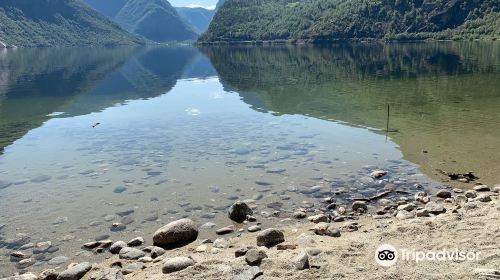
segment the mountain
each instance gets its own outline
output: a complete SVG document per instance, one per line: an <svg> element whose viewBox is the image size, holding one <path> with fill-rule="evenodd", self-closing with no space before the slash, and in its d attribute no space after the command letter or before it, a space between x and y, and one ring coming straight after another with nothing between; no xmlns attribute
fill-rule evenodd
<svg viewBox="0 0 500 280"><path fill-rule="evenodd" d="M184 20L186 22L190 24L194 31L200 34L206 31L215 13L215 10L211 10L203 8L176 7L176 9L179 14Z"/></svg>
<svg viewBox="0 0 500 280"><path fill-rule="evenodd" d="M94 9L111 18L114 18L118 13L125 5L128 0L85 0L87 4L94 8Z"/></svg>
<svg viewBox="0 0 500 280"><path fill-rule="evenodd" d="M126 32L106 17L91 9L79 0L0 0L0 40L6 44L25 47L42 46L93 46L126 45L136 44L140 41Z"/></svg>
<svg viewBox="0 0 500 280"><path fill-rule="evenodd" d="M337 0L226 0L216 14L207 32L199 40L203 42L226 41L296 40L336 40L373 38L378 39L429 39L500 38L500 0Z"/></svg>
<svg viewBox="0 0 500 280"><path fill-rule="evenodd" d="M198 36L194 30L185 22L167 0L129 0L125 5L118 13L115 18L116 22L125 29L130 32L141 36L149 40L156 42L182 41L195 40Z"/></svg>

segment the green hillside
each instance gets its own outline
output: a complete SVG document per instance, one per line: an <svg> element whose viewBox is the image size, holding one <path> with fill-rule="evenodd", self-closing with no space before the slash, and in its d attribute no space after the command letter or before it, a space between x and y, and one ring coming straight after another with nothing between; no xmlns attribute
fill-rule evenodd
<svg viewBox="0 0 500 280"><path fill-rule="evenodd" d="M25 47L42 46L101 46L138 44L138 39L126 32L106 17L93 10L79 0L0 0L0 40L10 46L21 46Z"/></svg>
<svg viewBox="0 0 500 280"><path fill-rule="evenodd" d="M186 22L184 22L177 12L167 0L129 0L116 16L114 20L125 29L132 33L139 35L149 40L156 42L183 41L195 40L198 36Z"/></svg>
<svg viewBox="0 0 500 280"><path fill-rule="evenodd" d="M214 15L216 11L202 8L176 7L176 9L179 14L183 19L186 23L190 24L194 31L200 34L207 30Z"/></svg>
<svg viewBox="0 0 500 280"><path fill-rule="evenodd" d="M114 18L123 7L126 3L129 0L85 0L87 4L94 8L94 9L111 18Z"/></svg>
<svg viewBox="0 0 500 280"><path fill-rule="evenodd" d="M217 13L207 32L199 40L204 42L225 41L282 40L298 39L313 40L335 40L372 38L379 39L428 39L500 38L500 0L339 0L226 0Z"/></svg>

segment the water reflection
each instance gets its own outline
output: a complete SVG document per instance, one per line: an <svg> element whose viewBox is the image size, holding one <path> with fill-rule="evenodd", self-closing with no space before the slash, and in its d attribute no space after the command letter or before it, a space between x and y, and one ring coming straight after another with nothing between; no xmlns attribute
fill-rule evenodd
<svg viewBox="0 0 500 280"><path fill-rule="evenodd" d="M176 48L137 49L130 48L118 49L63 49L3 50L0 57L0 151L32 129L37 127L53 117L68 117L89 114L130 100L151 98L167 92L174 86L179 78L204 77L213 76L215 72L204 56L194 48L182 47Z"/></svg>
<svg viewBox="0 0 500 280"><path fill-rule="evenodd" d="M500 131L497 127L500 119L500 63L500 45L495 43L420 43L416 44L377 44L337 45L325 47L222 47L202 49L210 58L225 86L240 93L243 100L258 110L269 111L278 114L300 114L385 130L387 103L393 108L391 126L400 132L391 135L401 148L406 159L422 165L425 171L441 179L436 169L451 171L475 170L484 183L497 183L500 170L500 150L496 147L500 140Z"/></svg>

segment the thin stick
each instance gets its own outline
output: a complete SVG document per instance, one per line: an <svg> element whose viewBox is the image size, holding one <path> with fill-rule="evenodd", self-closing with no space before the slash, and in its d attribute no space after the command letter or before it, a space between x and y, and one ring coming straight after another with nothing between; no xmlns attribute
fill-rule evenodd
<svg viewBox="0 0 500 280"><path fill-rule="evenodd" d="M390 104L387 104L387 118L386 131L389 132L389 128L390 114Z"/></svg>

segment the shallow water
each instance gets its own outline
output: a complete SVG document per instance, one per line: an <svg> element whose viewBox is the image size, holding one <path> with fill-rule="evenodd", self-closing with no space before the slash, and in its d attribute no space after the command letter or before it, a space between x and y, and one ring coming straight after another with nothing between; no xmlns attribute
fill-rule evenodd
<svg viewBox="0 0 500 280"><path fill-rule="evenodd" d="M435 166L446 155L488 181L497 182L500 136L497 128L499 97L499 44L447 44L340 46L314 48L286 47L204 48L200 50L190 47L144 49L71 49L11 50L0 54L0 173L0 277L16 272L15 264L9 261L10 252L29 242L52 241L51 251L34 255L38 262L26 270L39 270L50 266L47 261L57 256L68 256L68 262L103 258L79 249L83 243L108 234L113 241L141 236L148 239L156 229L169 221L188 216L200 224L214 221L219 228L230 224L225 211L236 199L256 199L257 213L280 211L280 220L299 207L315 209L322 207L321 198L335 194L340 204L352 198L379 193L389 181L411 196L417 182L429 190L440 184L432 177ZM390 177L378 183L367 176L375 167L389 170ZM391 127L400 132L383 134L387 102L392 105ZM117 232L109 230L113 222L122 222L127 228ZM201 237L212 237L214 229L202 229ZM447 161L442 170L456 168Z"/></svg>

